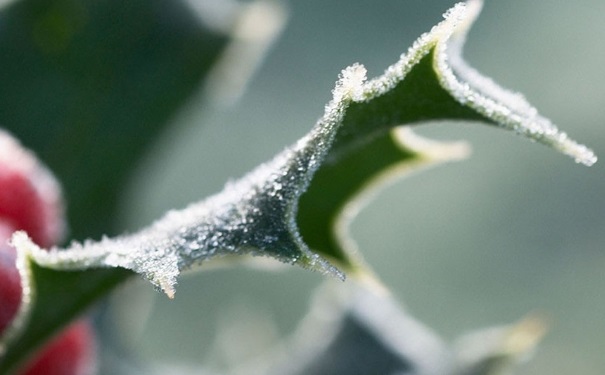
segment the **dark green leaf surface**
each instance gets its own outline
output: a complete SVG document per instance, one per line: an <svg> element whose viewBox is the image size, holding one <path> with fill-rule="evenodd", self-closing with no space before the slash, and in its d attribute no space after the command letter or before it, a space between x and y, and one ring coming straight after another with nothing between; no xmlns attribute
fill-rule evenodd
<svg viewBox="0 0 605 375"><path fill-rule="evenodd" d="M227 42L227 37L203 26L193 13L179 1L154 0L112 1L47 0L20 0L1 11L0 53L0 124L18 137L28 148L33 149L64 185L72 238L98 237L116 230L115 219L119 196L133 169L176 111L199 86Z"/></svg>
<svg viewBox="0 0 605 375"><path fill-rule="evenodd" d="M347 110L341 130L337 133L335 142L322 165L314 176L307 192L302 195L299 206L298 221L301 234L306 243L314 250L348 272L360 271L360 258L342 247L347 245L347 234L342 232L346 227L343 216L345 207L354 204L354 198L370 186L374 180L396 166L409 172L417 166L430 163L429 154L423 154L423 150L415 150L406 144L405 136L398 136L392 128L397 125L442 119L490 120L455 101L453 97L440 86L433 66L434 56L432 52L422 58L404 80L386 93L366 102L352 103Z"/></svg>
<svg viewBox="0 0 605 375"><path fill-rule="evenodd" d="M83 271L58 271L38 266L35 262L30 263L32 277L31 281L35 286L31 311L27 321L27 327L12 344L0 362L0 373L5 373L16 368L26 358L23 356L41 345L61 328L80 315L102 296L104 296L133 274L131 271L123 269L95 269Z"/></svg>

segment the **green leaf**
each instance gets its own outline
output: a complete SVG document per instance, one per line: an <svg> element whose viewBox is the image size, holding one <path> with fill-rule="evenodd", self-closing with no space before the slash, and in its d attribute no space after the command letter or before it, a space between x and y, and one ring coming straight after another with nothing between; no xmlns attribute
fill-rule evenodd
<svg viewBox="0 0 605 375"><path fill-rule="evenodd" d="M455 160L465 157L470 150L464 142L448 144L430 141L413 134L409 129L402 128L395 131L387 132L366 143L351 149L321 166L313 177L312 183L300 199L297 220L301 234L308 246L318 252L332 263L346 272L371 281L376 281L362 259L356 246L348 232L349 225L363 205L377 193L376 189L385 186L387 181L410 174L417 170L435 165L441 162Z"/></svg>
<svg viewBox="0 0 605 375"><path fill-rule="evenodd" d="M68 272L41 267L29 259L19 259L19 266L21 271L30 275L27 279L28 284L23 285L24 295L22 309L10 328L4 334L3 340L12 342L10 346L4 354L0 363L0 373L6 373L18 367L25 358L27 354L44 344L46 340L59 332L60 328L68 324L71 320L85 312L87 308L101 297L106 295L118 285L128 278L132 276L132 272L125 269L96 269Z"/></svg>
<svg viewBox="0 0 605 375"><path fill-rule="evenodd" d="M149 227L133 234L93 242L75 243L66 249L52 249L49 253L37 247L22 233L15 234L12 240L24 264L33 264L30 286L34 298L21 315L24 320L46 308L41 301L53 301L53 297L41 297L37 273L48 268L56 270L55 282L74 271L111 267L124 268L137 272L172 298L179 272L203 265L206 261L220 256L248 254L273 257L281 261L345 278L343 271L372 280L371 273L363 263L346 232L346 226L364 198L372 194L384 179L442 161L458 159L466 153L461 145L441 145L421 139L401 127L429 120L446 119L478 121L511 130L554 148L587 165L597 160L591 151L571 140L544 118L519 95L503 90L465 65L459 55L466 31L480 8L479 0L455 5L445 16L445 20L421 37L404 56L381 76L366 82L365 69L358 63L342 71L324 115L307 135L269 161L235 182L228 184L222 192L179 211L172 211ZM31 276L23 272L24 280Z"/></svg>

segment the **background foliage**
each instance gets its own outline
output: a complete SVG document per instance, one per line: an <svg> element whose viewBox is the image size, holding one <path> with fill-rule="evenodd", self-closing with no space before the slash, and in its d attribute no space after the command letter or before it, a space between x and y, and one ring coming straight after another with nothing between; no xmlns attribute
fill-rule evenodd
<svg viewBox="0 0 605 375"><path fill-rule="evenodd" d="M73 238L135 230L167 211L220 190L227 180L241 175L307 132L321 112L339 71L356 60L367 65L370 77L378 74L437 20L453 1L382 1L380 8L364 0L290 2L290 23L237 107L220 109L205 102L197 91L204 70L222 46L222 37L209 35L179 2L137 2L87 1L83 19L81 2L57 1L21 1L0 14L0 70L0 123L15 133L55 171L66 188ZM490 127L438 125L418 129L421 133L444 139L468 138L474 146L474 158L415 176L388 189L359 216L352 229L367 261L419 319L449 339L473 328L514 321L536 308L551 315L553 326L535 359L524 369L526 374L561 373L601 374L605 369L603 354L605 305L604 205L602 194L605 183L602 162L589 169L576 166L566 158ZM473 66L502 84L524 93L541 112L602 155L605 141L602 129L605 76L598 70L605 64L605 49L599 38L605 31L599 15L605 6L596 0L538 2L487 0L466 47L466 56ZM215 352L215 344L232 347L235 340L259 349L272 341L271 335L217 334L221 326L262 316L282 334L290 332L307 309L309 295L323 277L297 269L275 274L238 268L195 274L181 281L175 302L154 294L147 284L131 286L116 297L130 300L105 308L98 321L108 330L106 339L124 350L136 350L141 361L202 362L227 362L233 357ZM131 141L156 134L165 123L171 127L152 148ZM50 50L35 49L35 39L25 39L38 28L53 32L38 33ZM136 46L147 34L162 43ZM105 189L127 180L128 187L116 193ZM135 178L127 179L127 168L139 165ZM62 49L72 32L81 37ZM100 40L107 42L107 49L89 47ZM142 164L135 156L147 150ZM251 349L234 357L256 354ZM108 353L110 367L116 353ZM120 206L119 214L106 209Z"/></svg>

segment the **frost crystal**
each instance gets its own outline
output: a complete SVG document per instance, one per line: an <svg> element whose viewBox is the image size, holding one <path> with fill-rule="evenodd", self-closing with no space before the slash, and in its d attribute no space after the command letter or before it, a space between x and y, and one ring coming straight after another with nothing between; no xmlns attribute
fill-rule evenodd
<svg viewBox="0 0 605 375"><path fill-rule="evenodd" d="M87 241L82 244L74 243L66 250L52 249L48 252L41 250L21 231L13 236L13 244L20 249L26 249L40 265L62 269L80 269L94 267L120 267L130 269L143 275L169 296L173 296L176 279L180 272L211 258L218 256L237 254L270 255L286 263L295 264L342 276L337 270L307 248L295 230L293 203L302 192L316 156L306 148L286 150L272 161L261 166L237 182L227 185L221 193L179 211L170 211L160 220L140 232L111 239L105 238L98 242Z"/></svg>

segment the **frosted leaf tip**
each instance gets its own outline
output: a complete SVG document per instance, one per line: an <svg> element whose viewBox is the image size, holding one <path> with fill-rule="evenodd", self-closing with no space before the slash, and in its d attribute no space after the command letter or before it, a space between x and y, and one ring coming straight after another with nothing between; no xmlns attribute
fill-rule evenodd
<svg viewBox="0 0 605 375"><path fill-rule="evenodd" d="M575 142L570 140L562 143L561 147L561 151L566 154L572 157L576 163L580 163L586 166L591 166L596 163L598 159L595 153L589 148L584 145Z"/></svg>
<svg viewBox="0 0 605 375"><path fill-rule="evenodd" d="M363 84L366 80L367 76L367 70L362 64L356 63L344 69L340 74L335 93L335 98L338 97L342 100L342 98L347 97L355 100L359 100L362 98L363 88Z"/></svg>
<svg viewBox="0 0 605 375"><path fill-rule="evenodd" d="M586 166L591 166L597 162L598 158L594 153L593 151L584 146L581 146L581 151L580 155L575 158L576 163L581 163L585 165Z"/></svg>

